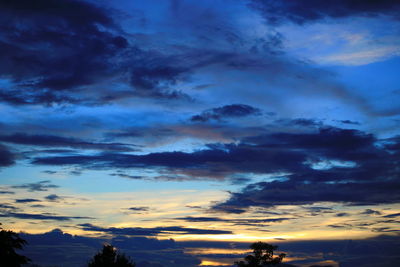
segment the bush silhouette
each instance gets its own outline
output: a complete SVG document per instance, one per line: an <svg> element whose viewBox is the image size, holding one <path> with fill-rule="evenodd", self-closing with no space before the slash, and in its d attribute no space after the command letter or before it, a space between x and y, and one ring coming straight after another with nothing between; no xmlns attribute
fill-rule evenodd
<svg viewBox="0 0 400 267"><path fill-rule="evenodd" d="M244 258L244 261L235 262L235 264L239 267L260 267L265 266L276 265L281 263L286 254L283 253L274 258L274 252L278 247L266 243L260 242L256 242L251 245L250 248L253 249L253 254L255 255L249 255Z"/></svg>
<svg viewBox="0 0 400 267"><path fill-rule="evenodd" d="M18 234L12 231L8 230L4 230L0 228L1 229L0 234L0 258L1 266L14 267L19 267L23 264L29 263L30 259L24 256L20 255L15 252L15 249L23 249L23 246L27 244L27 243L24 239L20 238Z"/></svg>
<svg viewBox="0 0 400 267"><path fill-rule="evenodd" d="M102 251L96 254L90 262L89 261L88 267L135 267L135 263L131 261L129 257L127 257L123 254L118 254L116 248L111 245L104 245Z"/></svg>

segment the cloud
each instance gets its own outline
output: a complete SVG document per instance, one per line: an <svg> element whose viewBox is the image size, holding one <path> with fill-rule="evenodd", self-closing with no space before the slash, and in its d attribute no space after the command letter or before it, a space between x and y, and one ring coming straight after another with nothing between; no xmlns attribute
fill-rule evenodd
<svg viewBox="0 0 400 267"><path fill-rule="evenodd" d="M147 267L151 266L164 267L192 267L197 266L201 262L192 255L185 253L184 249L176 242L172 239L159 240L155 238L118 236L114 238L88 237L68 234L59 229L54 229L52 231L40 234L33 234L21 233L20 236L30 244L24 250L24 254L37 264L45 266L53 266L61 263L66 267L84 266L89 261L90 257L95 255L101 248L104 243L108 243L114 246L122 253L132 258L138 267Z"/></svg>
<svg viewBox="0 0 400 267"><path fill-rule="evenodd" d="M30 198L26 199L16 199L15 202L18 203L28 203L37 202L41 202L41 200L37 199L33 199Z"/></svg>
<svg viewBox="0 0 400 267"><path fill-rule="evenodd" d="M141 214L148 213L150 211L150 207L142 206L137 206L139 207L135 207L123 208L122 210L124 214Z"/></svg>
<svg viewBox="0 0 400 267"><path fill-rule="evenodd" d="M144 179L144 177L143 176L135 175L130 175L122 173L111 173L110 176L117 176L122 178L133 179L133 180Z"/></svg>
<svg viewBox="0 0 400 267"><path fill-rule="evenodd" d="M340 122L344 124L356 125L360 125L360 122L349 120L340 120L337 122Z"/></svg>
<svg viewBox="0 0 400 267"><path fill-rule="evenodd" d="M301 127L319 127L323 126L322 122L320 121L315 120L311 119L298 118L296 119L279 119L274 121L275 124L279 125L296 127L300 126Z"/></svg>
<svg viewBox="0 0 400 267"><path fill-rule="evenodd" d="M7 191L1 190L0 192L0 196L2 194L15 194L15 192L11 191Z"/></svg>
<svg viewBox="0 0 400 267"><path fill-rule="evenodd" d="M383 216L383 217L388 218L392 218L399 217L400 215L400 213L393 213L395 214L391 214Z"/></svg>
<svg viewBox="0 0 400 267"><path fill-rule="evenodd" d="M13 211L18 210L18 208L8 204L5 204L1 203L0 205L0 209L3 210L7 210L5 211L9 210L8 211L12 210Z"/></svg>
<svg viewBox="0 0 400 267"><path fill-rule="evenodd" d="M356 130L344 129L329 127L320 127L311 132L282 132L265 134L244 138L236 144L209 144L208 148L191 152L161 152L138 155L132 154L105 153L94 155L51 156L34 158L32 163L43 165L75 165L84 168L161 168L181 179L189 179L193 177L213 177L217 179L223 178L227 179L233 175L247 172L261 174L277 175L275 173L289 173L282 178L289 178L304 181L324 181L351 180L356 179L361 181L383 179L395 177L395 167L398 163L395 156L389 153L385 149L375 145L378 140L371 134Z"/></svg>
<svg viewBox="0 0 400 267"><path fill-rule="evenodd" d="M90 217L74 216L67 216L57 215L45 213L40 214L24 213L7 212L5 213L3 212L0 216L0 217L9 218L25 219L30 220L45 220L64 221L68 221L76 219L94 219Z"/></svg>
<svg viewBox="0 0 400 267"><path fill-rule="evenodd" d="M370 209L366 209L366 210L361 213L361 214L368 215L381 215L381 212L376 210Z"/></svg>
<svg viewBox="0 0 400 267"><path fill-rule="evenodd" d="M154 147L176 142L180 140L191 138L201 140L208 143L215 142L221 142L226 143L241 139L246 136L260 134L265 132L266 128L262 126L256 126L236 125L225 123L188 123L178 123L170 125L157 125L131 127L114 132L105 133L107 138L125 138L128 140L134 140L135 143L139 143L146 147Z"/></svg>
<svg viewBox="0 0 400 267"><path fill-rule="evenodd" d="M54 147L66 147L84 149L90 149L112 151L135 151L131 144L113 143L104 143L90 142L79 139L73 138L68 138L59 136L49 135L30 135L22 133L18 133L11 135L0 135L0 141L14 144L35 146Z"/></svg>
<svg viewBox="0 0 400 267"><path fill-rule="evenodd" d="M177 49L166 40L162 48L157 50L158 42L149 34L148 42L142 43L143 38L133 38L138 35L125 33L118 24L121 11L87 1L45 0L34 6L27 0L20 0L13 3L1 3L1 37L0 47L3 52L1 58L0 71L3 87L0 93L0 101L15 105L50 105L55 104L100 105L126 98L141 97L157 99L192 101L191 97L179 90L171 89L174 85L187 79L195 69L214 64L230 57L229 53L187 47L186 44L181 44L182 49ZM24 27L18 27L17 17L23 18ZM82 13L85 18L78 18Z"/></svg>
<svg viewBox="0 0 400 267"><path fill-rule="evenodd" d="M132 207L128 208L128 210L134 212L149 211L149 207Z"/></svg>
<svg viewBox="0 0 400 267"><path fill-rule="evenodd" d="M34 4L25 0L12 1L1 2L1 33L2 39L0 46L3 52L1 58L0 73L10 78L11 85L3 89L0 95L1 100L15 105L32 104L47 104L68 102L75 103L84 102L75 95L67 95L64 90L73 92L77 88L91 84L110 76L115 63L110 62L116 55L127 46L127 40L121 36L110 32L119 32L110 14L110 10L85 1L62 1L44 0ZM23 23L25 27L19 27L19 22ZM75 37L79 35L79 43Z"/></svg>
<svg viewBox="0 0 400 267"><path fill-rule="evenodd" d="M135 236L155 236L161 234L180 234L184 235L188 234L193 235L209 235L228 234L232 234L232 231L221 230L203 229L193 228L189 228L177 226L162 227L144 228L137 227L135 228L118 228L112 227L106 228L92 225L92 224L87 223L85 224L80 224L81 229L85 231L89 231L100 232L106 233L114 235Z"/></svg>
<svg viewBox="0 0 400 267"><path fill-rule="evenodd" d="M185 180L202 179L236 180L239 175L244 178L243 183L247 184L242 191L235 193L226 201L214 206L214 209L235 213L241 213L251 206L262 206L269 207L277 205L310 204L321 202L339 202L351 205L381 204L398 203L400 199L394 192L400 185L397 170L400 164L397 152L399 138L378 139L372 134L357 130L326 126L317 127L313 121L300 121L301 125L314 125L310 127L295 127L296 131L277 132L269 131L264 134L246 137L235 143L225 144L210 144L204 149L191 152L161 152L137 155L135 154L105 153L94 155L36 157L31 163L43 165L72 165L92 169L108 169L151 168L159 172L161 176L145 178ZM246 173L268 176L261 184L244 175ZM292 120L290 124L299 124L298 120Z"/></svg>
<svg viewBox="0 0 400 267"><path fill-rule="evenodd" d="M56 188L60 187L51 183L49 180L45 180L34 183L27 183L19 185L11 186L11 188L22 189L26 189L31 192L40 191L48 191L48 189Z"/></svg>
<svg viewBox="0 0 400 267"><path fill-rule="evenodd" d="M394 137L385 139L384 141L384 145L386 149L397 154L399 154L400 152L400 136L396 136Z"/></svg>
<svg viewBox="0 0 400 267"><path fill-rule="evenodd" d="M254 219L251 218L247 219L229 219L217 217L194 217L189 216L185 217L175 218L175 220L180 220L192 223L195 222L221 222L230 223L234 225L244 225L261 226L265 226L265 223L278 223L289 220L291 220L294 218L276 218Z"/></svg>
<svg viewBox="0 0 400 267"><path fill-rule="evenodd" d="M45 200L53 202L57 202L65 198L59 196L55 194L51 194L47 196L46 195Z"/></svg>
<svg viewBox="0 0 400 267"><path fill-rule="evenodd" d="M91 156L82 155L80 156L72 156L50 157L37 158L33 160L33 164L56 165L75 165L87 168L122 168L161 167L171 171L176 170L186 176L187 180L192 176L206 176L213 177L224 175L228 175L237 172L245 172L250 171L260 173L264 173L284 170L300 164L305 160L305 155L296 152L288 151L272 151L244 145L222 145L220 148L216 147L191 153L181 152L168 152L152 153L144 155L114 154L106 154ZM247 157L247 161L242 160ZM292 158L292 161L287 161Z"/></svg>
<svg viewBox="0 0 400 267"><path fill-rule="evenodd" d="M238 117L243 117L253 115L261 115L261 110L248 105L242 104L233 104L229 105L226 105L222 107L215 108L204 111L201 114L192 116L190 120L193 122L206 122L211 120L222 121L227 118Z"/></svg>
<svg viewBox="0 0 400 267"><path fill-rule="evenodd" d="M8 149L8 148L1 144L0 145L0 167L4 167L13 165L15 162L15 155L11 152Z"/></svg>
<svg viewBox="0 0 400 267"><path fill-rule="evenodd" d="M394 0L372 1L344 0L327 0L325 1L313 0L287 1L259 0L250 0L250 6L261 12L261 13L269 23L275 24L289 21L298 24L302 24L320 21L326 19L335 19L358 16L369 17L376 17L382 15L387 15L392 17L395 19L400 19L398 12L400 8L400 3Z"/></svg>
<svg viewBox="0 0 400 267"><path fill-rule="evenodd" d="M322 183L306 183L289 180L284 182L266 182L248 185L240 192L231 194L229 199L214 206L213 209L217 211L228 212L232 212L231 209L242 209L243 212L251 206L270 207L278 205L295 205L312 204L320 202L337 202L349 205L373 205L399 203L400 197L395 193L400 187L400 182L368 182L364 183L348 182Z"/></svg>
<svg viewBox="0 0 400 267"><path fill-rule="evenodd" d="M350 215L350 214L343 212L339 213L338 213L334 216L341 217L345 217Z"/></svg>
<svg viewBox="0 0 400 267"><path fill-rule="evenodd" d="M30 205L30 207L35 208L43 208L47 206L40 204L33 204L35 205Z"/></svg>
<svg viewBox="0 0 400 267"><path fill-rule="evenodd" d="M0 101L15 105L51 105L55 104L100 105L124 98L142 97L174 99L181 98L189 99L184 93L167 88L182 78L189 71L185 64L177 64L174 60L176 56L167 55L150 49L144 50L133 44L136 40L130 41L131 36L123 31L114 18L119 12L107 6L102 6L88 1L44 0L34 6L27 0L19 0L14 3L0 3L1 33L0 49L4 52L1 56L0 73L5 78L1 80L3 87L0 93ZM23 18L24 27L18 27L20 22L17 18Z"/></svg>

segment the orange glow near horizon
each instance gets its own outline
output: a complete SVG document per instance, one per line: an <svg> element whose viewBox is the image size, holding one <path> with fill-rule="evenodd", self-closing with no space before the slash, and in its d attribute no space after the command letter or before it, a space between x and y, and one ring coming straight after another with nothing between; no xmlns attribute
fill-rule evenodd
<svg viewBox="0 0 400 267"><path fill-rule="evenodd" d="M227 263L226 263L215 261L206 260L202 260L201 264L198 266L230 266L233 264Z"/></svg>

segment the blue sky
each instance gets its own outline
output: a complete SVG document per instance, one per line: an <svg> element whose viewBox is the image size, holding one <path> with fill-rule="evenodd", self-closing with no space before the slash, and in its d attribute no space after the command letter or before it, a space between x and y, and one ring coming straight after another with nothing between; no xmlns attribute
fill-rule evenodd
<svg viewBox="0 0 400 267"><path fill-rule="evenodd" d="M19 0L0 2L0 151L0 216L3 227L32 234L40 234L59 228L65 233L96 238L136 237L165 239L172 238L180 242L203 242L303 241L377 238L381 235L397 236L398 227L400 176L400 74L400 3L394 0L376 1L288 1L234 0L200 1L183 0L125 1L43 0L36 2ZM224 261L191 259L189 265L224 265Z"/></svg>

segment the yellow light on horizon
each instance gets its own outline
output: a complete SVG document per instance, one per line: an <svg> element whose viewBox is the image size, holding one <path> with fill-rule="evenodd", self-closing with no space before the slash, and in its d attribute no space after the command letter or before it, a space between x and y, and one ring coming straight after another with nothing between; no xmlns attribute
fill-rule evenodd
<svg viewBox="0 0 400 267"><path fill-rule="evenodd" d="M202 260L201 264L198 266L230 266L233 264L219 262L215 261L206 260Z"/></svg>

